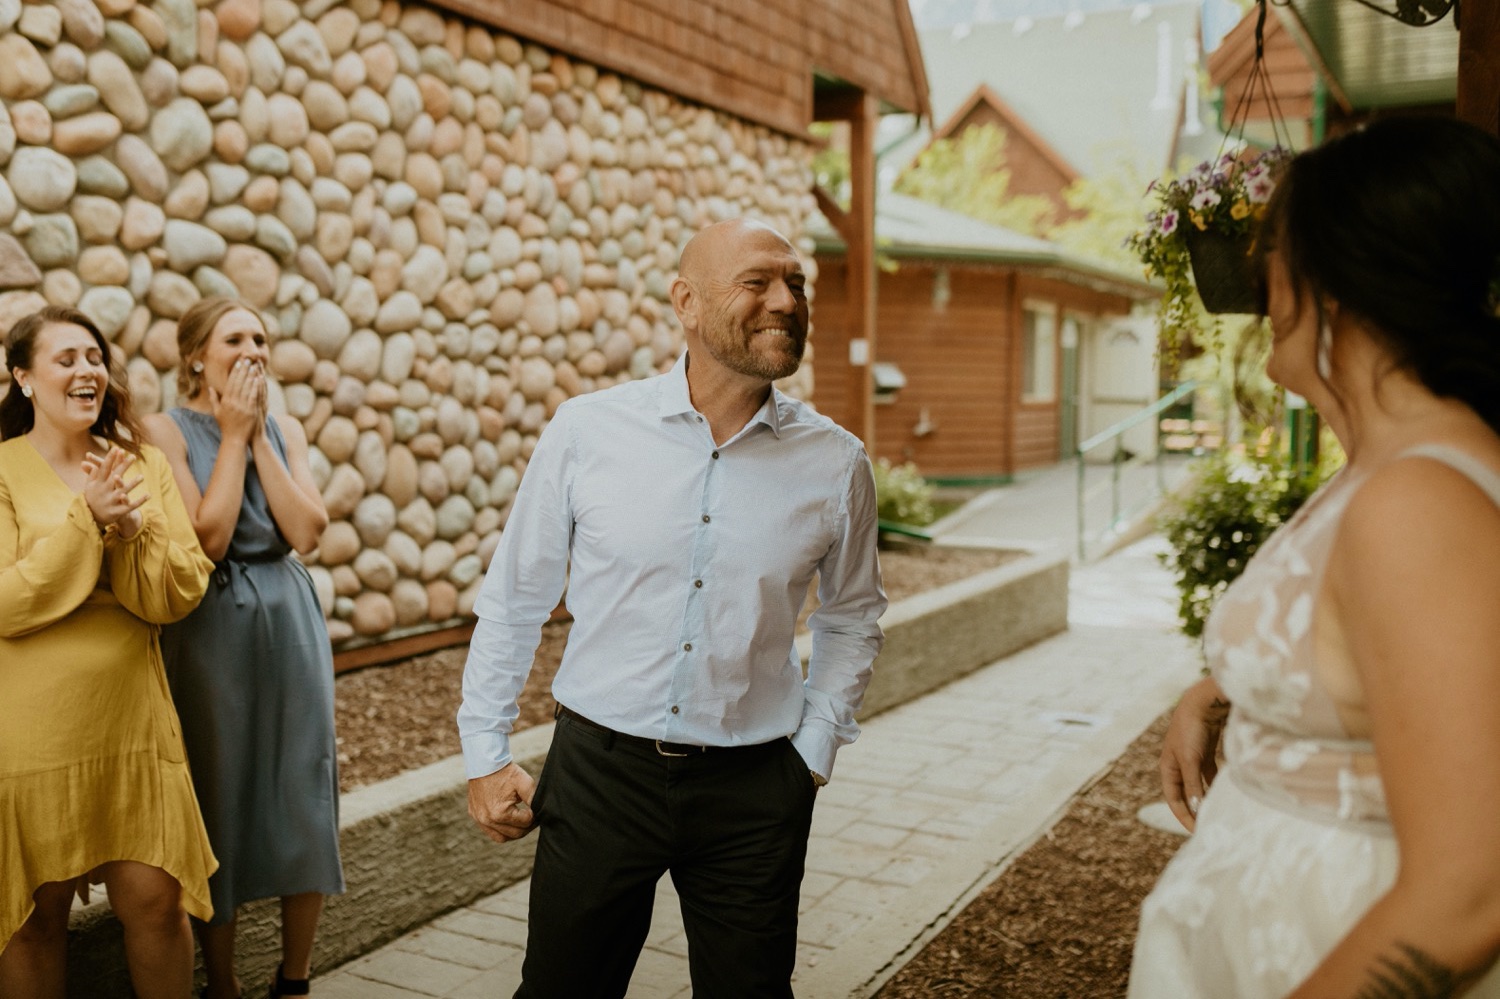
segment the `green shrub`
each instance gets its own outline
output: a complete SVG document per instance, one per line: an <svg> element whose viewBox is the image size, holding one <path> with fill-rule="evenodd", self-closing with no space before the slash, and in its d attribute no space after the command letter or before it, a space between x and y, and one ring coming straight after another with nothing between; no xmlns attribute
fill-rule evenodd
<svg viewBox="0 0 1500 999"><path fill-rule="evenodd" d="M1294 514L1317 486L1318 473L1296 474L1280 456L1242 456L1219 452L1201 462L1195 487L1163 515L1160 526L1172 549L1160 557L1174 574L1180 595L1179 612L1182 632L1198 638L1215 603L1265 540Z"/></svg>
<svg viewBox="0 0 1500 999"><path fill-rule="evenodd" d="M933 487L926 482L913 462L894 467L888 459L880 458L874 464L874 476L877 494L879 519L919 527L930 524L937 518L932 501Z"/></svg>

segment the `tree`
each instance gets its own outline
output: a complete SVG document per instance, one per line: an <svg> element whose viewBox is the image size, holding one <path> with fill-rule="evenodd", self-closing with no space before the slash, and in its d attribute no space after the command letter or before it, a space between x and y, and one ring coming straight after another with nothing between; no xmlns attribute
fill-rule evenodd
<svg viewBox="0 0 1500 999"><path fill-rule="evenodd" d="M994 123L967 127L955 138L937 139L903 172L894 185L896 191L985 222L1031 235L1043 235L1056 213L1056 206L1048 198L1037 195L1009 195L1011 171L1007 165L1005 153L1006 132Z"/></svg>

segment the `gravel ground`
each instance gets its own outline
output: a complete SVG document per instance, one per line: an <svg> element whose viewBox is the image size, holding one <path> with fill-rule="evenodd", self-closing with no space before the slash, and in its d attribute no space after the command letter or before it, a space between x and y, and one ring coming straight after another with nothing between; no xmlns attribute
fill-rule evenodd
<svg viewBox="0 0 1500 999"><path fill-rule="evenodd" d="M1076 798L1059 822L1023 854L883 987L875 999L1115 999L1124 995L1141 902L1183 839L1142 825L1134 816L1141 806L1161 798L1157 762L1168 715L1163 715L1125 751L1102 778Z"/></svg>
<svg viewBox="0 0 1500 999"><path fill-rule="evenodd" d="M459 704L462 669L468 650L466 644L390 664L342 674L336 678L336 713L341 791L348 791L442 759L460 751L454 718ZM892 601L980 572L1018 557L1019 552L911 546L881 552L881 562L887 593ZM556 622L546 625L530 677L520 699L518 730L550 721L555 703L548 692L562 654L570 623Z"/></svg>

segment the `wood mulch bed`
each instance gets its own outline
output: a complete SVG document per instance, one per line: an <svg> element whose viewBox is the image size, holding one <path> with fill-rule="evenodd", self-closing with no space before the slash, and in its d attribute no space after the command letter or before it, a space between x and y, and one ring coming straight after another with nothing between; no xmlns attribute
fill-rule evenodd
<svg viewBox="0 0 1500 999"><path fill-rule="evenodd" d="M1141 903L1182 841L1182 837L1148 827L1135 819L1138 808L1161 798L1157 761L1168 717L1164 714L1126 750L1103 777L1076 798L1062 817L876 993L876 999L1112 999L1124 996Z"/></svg>
<svg viewBox="0 0 1500 999"><path fill-rule="evenodd" d="M390 664L341 674L335 679L340 791L348 791L459 753L455 716L461 697L461 677L468 649L466 644ZM917 546L906 546L880 553L886 592L893 601L966 577L1019 557L1021 552ZM544 626L542 641L521 699L516 731L551 721L554 705L549 690L565 645L570 622L554 622Z"/></svg>

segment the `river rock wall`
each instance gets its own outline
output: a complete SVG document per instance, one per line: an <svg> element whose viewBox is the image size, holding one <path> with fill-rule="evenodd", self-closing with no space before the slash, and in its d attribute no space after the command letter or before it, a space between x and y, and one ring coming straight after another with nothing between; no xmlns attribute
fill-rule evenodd
<svg viewBox="0 0 1500 999"><path fill-rule="evenodd" d="M273 332L274 405L303 421L332 524L308 562L336 644L356 644L449 624L468 614L537 434L566 398L664 370L682 345L666 294L681 244L701 225L740 214L759 216L797 240L813 208L809 146L760 126L676 98L493 29L415 4L376 0L59 0L0 3L0 331L45 302L81 307L122 350L137 406L148 413L175 404L175 321L200 295L237 294L261 310ZM788 386L797 395L810 390L810 369Z"/></svg>

